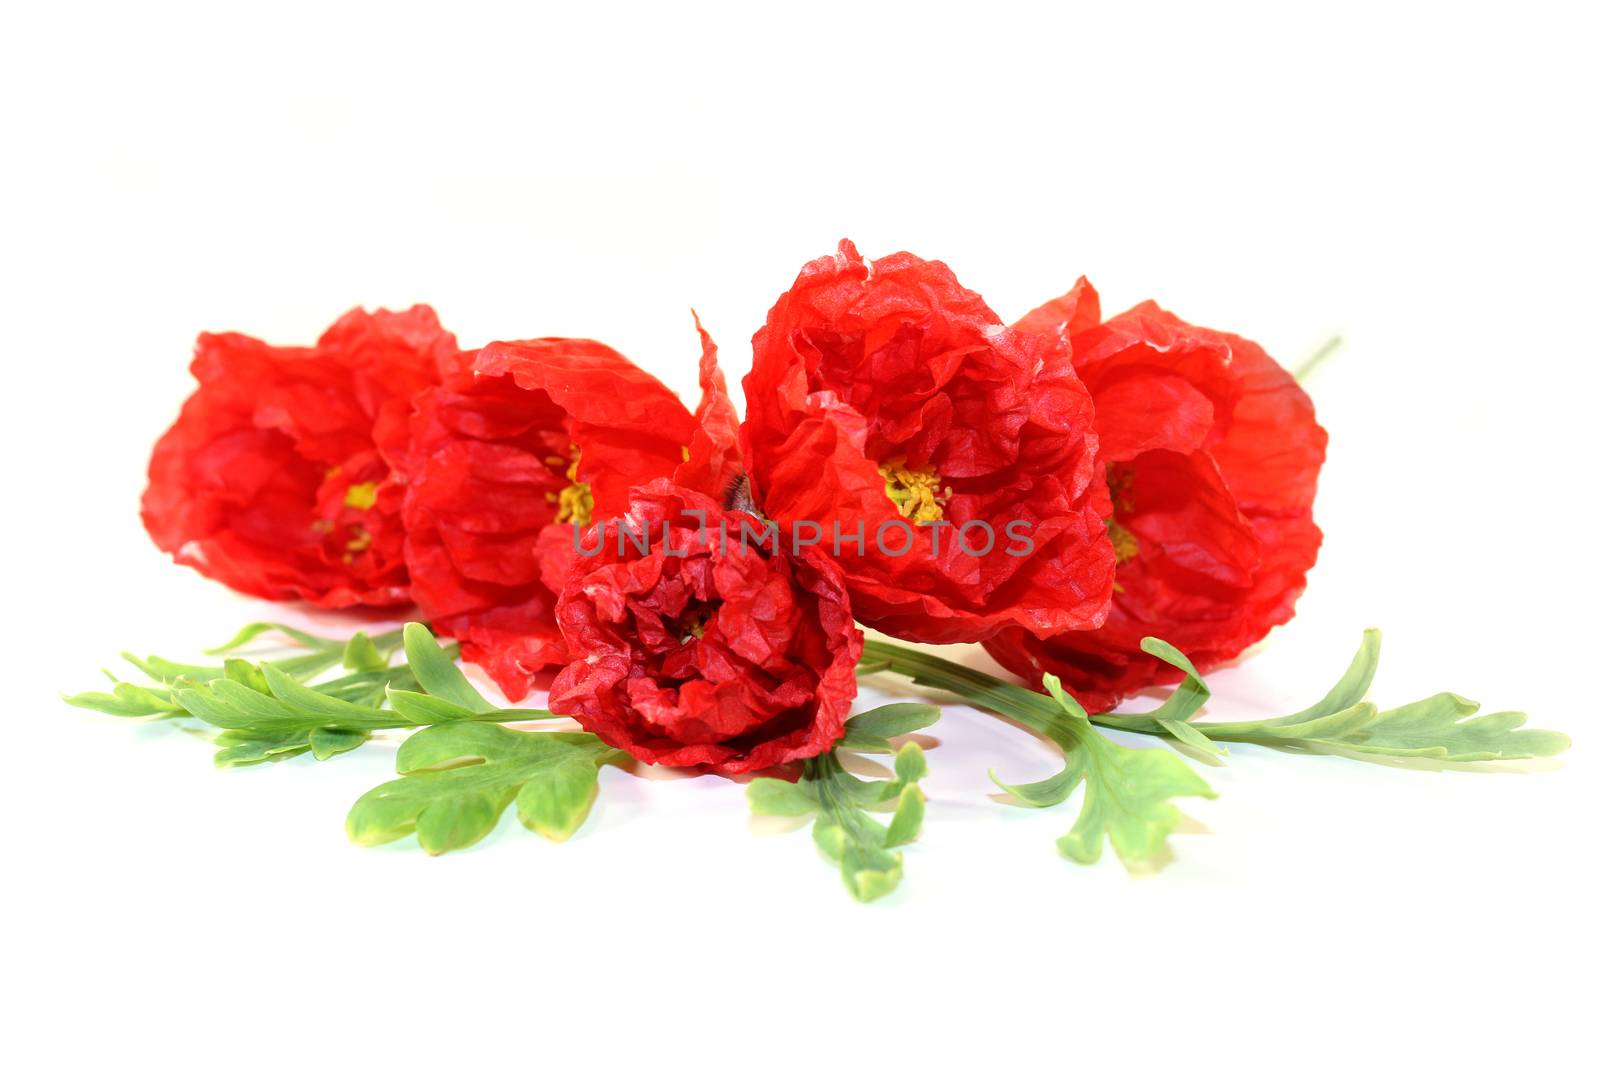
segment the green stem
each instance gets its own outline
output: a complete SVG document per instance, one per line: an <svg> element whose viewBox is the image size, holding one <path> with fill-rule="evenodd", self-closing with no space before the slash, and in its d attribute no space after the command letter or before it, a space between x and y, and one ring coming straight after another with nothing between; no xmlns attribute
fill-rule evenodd
<svg viewBox="0 0 1600 1067"><path fill-rule="evenodd" d="M835 781L836 775L843 773L842 765L834 754L830 752L807 760L804 769L804 777L812 782L816 790L819 806L825 811L831 811L836 815L845 806Z"/></svg>
<svg viewBox="0 0 1600 1067"><path fill-rule="evenodd" d="M1327 340L1315 351L1297 366L1292 373L1294 378L1298 382L1304 382L1313 371L1342 345L1343 341L1342 337L1335 335Z"/></svg>
<svg viewBox="0 0 1600 1067"><path fill-rule="evenodd" d="M357 720L330 720L316 725L331 729L370 730L406 729L413 730L436 724L416 722L399 716L388 716L379 711L369 719ZM506 709L500 711L477 714L453 721L470 721L494 723L498 724L546 721L558 717L542 709Z"/></svg>
<svg viewBox="0 0 1600 1067"><path fill-rule="evenodd" d="M541 709L507 709L501 711L476 715L472 717L473 721L479 721L497 723L511 723L543 721L561 717L551 712ZM412 722L412 726L418 725Z"/></svg>
<svg viewBox="0 0 1600 1067"><path fill-rule="evenodd" d="M1133 715L1109 713L1095 714L1093 721L1095 725L1107 728L1159 736L1167 736L1167 731L1154 716L1146 715ZM1189 724L1204 733L1209 733L1209 728L1203 724L1191 722Z"/></svg>
<svg viewBox="0 0 1600 1067"><path fill-rule="evenodd" d="M864 662L871 656L870 670L886 670L909 677L916 683L948 691L974 704L1044 735L1066 747L1087 739L1093 752L1095 743L1110 743L1090 726L1167 738L1168 732L1155 716L1104 713L1082 718L1063 709L1052 697L1009 683L980 671L914 649L870 639L865 642ZM1212 740L1270 744L1281 743L1283 739L1259 734L1266 721L1188 724Z"/></svg>
<svg viewBox="0 0 1600 1067"><path fill-rule="evenodd" d="M1027 690L984 673L917 650L868 638L864 650L872 656L874 667L878 663L886 664L885 669L910 678L913 682L952 693L1027 728L1046 735L1060 744L1071 745L1087 737L1096 737L1085 716L1081 719L1067 712L1049 696Z"/></svg>

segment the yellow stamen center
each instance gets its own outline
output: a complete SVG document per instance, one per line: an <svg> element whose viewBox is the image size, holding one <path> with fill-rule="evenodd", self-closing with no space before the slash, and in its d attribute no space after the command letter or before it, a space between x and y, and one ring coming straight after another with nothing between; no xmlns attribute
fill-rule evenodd
<svg viewBox="0 0 1600 1067"><path fill-rule="evenodd" d="M1114 552L1116 563L1120 565L1136 557L1139 552L1139 543L1133 532L1119 522L1115 516L1130 511L1133 505L1132 471L1118 464L1108 463L1106 467L1107 486L1112 500L1113 516L1104 520ZM1121 593L1123 589L1120 583L1114 583L1114 592Z"/></svg>
<svg viewBox="0 0 1600 1067"><path fill-rule="evenodd" d="M580 482L577 476L580 460L580 451L575 444L570 450L570 461L567 465L566 474L569 484L557 493L547 494L548 498L557 505L556 522L585 526L591 523L594 506L592 491L587 483ZM552 456L545 461L553 466L560 466L565 462L560 457Z"/></svg>
<svg viewBox="0 0 1600 1067"><path fill-rule="evenodd" d="M345 563L351 563L356 555L363 552L371 546L373 539L371 533L362 527L353 525L351 538L346 542L342 558Z"/></svg>
<svg viewBox="0 0 1600 1067"><path fill-rule="evenodd" d="M1113 519L1106 519L1106 526L1113 548L1116 560L1119 565L1126 562L1136 556L1139 551L1139 545L1137 539L1133 533Z"/></svg>
<svg viewBox="0 0 1600 1067"><path fill-rule="evenodd" d="M345 507L361 510L368 510L376 504L378 484L371 481L349 485L344 500Z"/></svg>
<svg viewBox="0 0 1600 1067"><path fill-rule="evenodd" d="M941 488L937 471L908 468L903 459L892 459L879 466L879 473L884 478L886 495L894 503L902 517L916 524L928 524L941 520L953 492L947 488Z"/></svg>

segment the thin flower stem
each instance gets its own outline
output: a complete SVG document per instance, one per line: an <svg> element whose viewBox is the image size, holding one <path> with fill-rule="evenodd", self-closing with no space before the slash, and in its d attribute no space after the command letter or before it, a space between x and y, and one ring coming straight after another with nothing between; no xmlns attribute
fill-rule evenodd
<svg viewBox="0 0 1600 1067"><path fill-rule="evenodd" d="M1315 351L1294 369L1293 376L1297 382L1304 382L1316 368L1342 346L1343 340L1341 336L1335 335L1329 338Z"/></svg>
<svg viewBox="0 0 1600 1067"><path fill-rule="evenodd" d="M1154 716L1146 714L1142 715L1134 715L1110 713L1101 713L1093 716L1093 723L1097 726L1112 729L1158 736L1167 736L1166 730ZM1192 724L1204 734L1206 724Z"/></svg>
<svg viewBox="0 0 1600 1067"><path fill-rule="evenodd" d="M1086 720L1079 720L1065 712L1048 696L1025 689L976 670L921 651L868 638L864 649L872 658L874 669L881 662L882 668L907 677L917 683L952 693L1027 728L1045 734L1060 744L1069 745L1089 732Z"/></svg>
<svg viewBox="0 0 1600 1067"><path fill-rule="evenodd" d="M514 723L540 721L546 721L563 716L541 709L507 709L502 711L477 715L472 717L474 721L479 721L497 723Z"/></svg>

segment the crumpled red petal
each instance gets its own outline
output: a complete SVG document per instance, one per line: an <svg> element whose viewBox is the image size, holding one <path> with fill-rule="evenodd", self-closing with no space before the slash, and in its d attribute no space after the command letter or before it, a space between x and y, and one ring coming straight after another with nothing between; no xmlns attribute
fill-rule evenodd
<svg viewBox="0 0 1600 1067"><path fill-rule="evenodd" d="M1014 629L984 643L1002 665L1036 683L1045 672L1055 674L1092 711L1105 710L1139 689L1179 681L1181 673L1138 649L1144 636L1161 637L1183 650L1201 671L1229 661L1291 616L1322 541L1311 510L1327 440L1307 395L1260 347L1238 336L1194 327L1149 302L1099 325L1079 309L1089 307L1094 292L1082 279L1072 292L1027 316L1028 328L1065 342L1094 398L1104 458L1109 529L1120 558L1111 610L1101 629L1045 639Z"/></svg>
<svg viewBox="0 0 1600 1067"><path fill-rule="evenodd" d="M567 651L553 616L557 590L572 553L573 525L610 517L626 506L629 487L673 472L695 430L695 420L671 391L612 348L588 339L545 338L490 344L459 366L445 384L421 398L412 421L405 501L406 554L416 601L437 632L461 640L464 659L481 664L512 701L526 696L540 669L566 662Z"/></svg>
<svg viewBox="0 0 1600 1067"><path fill-rule="evenodd" d="M650 534L650 552L642 553L611 531L591 532L585 546L596 554L578 559L556 609L572 658L551 686L550 707L643 762L739 774L826 752L841 735L856 689L855 672L863 639L852 618L843 575L831 559L812 548L793 555L758 541L740 542L740 527L758 530L762 521L746 512L725 511L713 497L660 480L634 490L627 521Z"/></svg>
<svg viewBox="0 0 1600 1067"><path fill-rule="evenodd" d="M696 427L683 462L675 471L672 479L675 484L721 499L735 479L743 472L743 461L740 449L740 419L733 405L724 376L717 363L717 347L695 314L695 325L703 347L699 368L700 402L695 414Z"/></svg>
<svg viewBox="0 0 1600 1067"><path fill-rule="evenodd" d="M432 308L420 305L403 312L352 310L326 331L314 347L275 347L237 333L201 334L191 369L200 385L154 450L140 514L154 542L179 561L240 591L271 599L302 598L322 608L403 604L409 597L399 513L403 491L391 469L404 448L406 416L413 396L432 385L457 352L455 337L442 329Z"/></svg>
<svg viewBox="0 0 1600 1067"><path fill-rule="evenodd" d="M1062 345L1054 339L1006 327L977 294L963 288L944 264L901 253L869 263L845 240L836 255L809 263L754 337L754 365L746 379L745 451L761 510L787 527L808 520L845 535L865 530L862 549L841 542L840 564L847 575L854 609L862 622L901 638L934 642L978 640L1012 624L1043 634L1097 626L1105 616L1114 562L1092 494L1097 468L1092 404ZM926 508L908 534L897 528L908 517L889 496L886 469L938 480L938 516ZM989 552L961 551L957 528L987 522L1000 544ZM1013 523L1026 530L1034 549L1010 554L1004 532ZM984 544L981 528L973 525L974 544ZM908 535L914 548L895 556Z"/></svg>

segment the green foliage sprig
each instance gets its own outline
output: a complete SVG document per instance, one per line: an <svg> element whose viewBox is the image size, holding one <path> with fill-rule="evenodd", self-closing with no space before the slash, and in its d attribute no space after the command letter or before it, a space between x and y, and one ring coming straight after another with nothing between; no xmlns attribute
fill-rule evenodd
<svg viewBox="0 0 1600 1067"><path fill-rule="evenodd" d="M777 778L756 778L746 790L752 814L813 819L813 837L821 853L839 866L846 888L855 899L867 902L889 893L899 884L904 863L898 849L918 836L925 812L925 796L917 783L928 773L923 749L910 740L894 750L889 739L930 726L940 718L937 708L927 705L903 703L883 706L847 720L846 733L835 748L895 754L892 778L863 780L848 772L833 752L804 761L802 773L797 783ZM887 825L868 815L869 811L891 810L892 814Z"/></svg>
<svg viewBox="0 0 1600 1067"><path fill-rule="evenodd" d="M1377 629L1368 629L1347 671L1322 699L1300 712L1274 718L1227 722L1188 722L1200 706L1164 707L1145 715L1096 715L1094 723L1108 728L1148 733L1164 732L1201 748L1219 741L1241 742L1301 751L1457 762L1513 760L1555 756L1570 746L1570 738L1553 731L1523 728L1528 716L1518 711L1479 715L1480 704L1446 691L1383 712L1366 698L1377 668L1382 636ZM1205 688L1191 664L1166 643L1146 637L1143 648L1188 672L1183 686Z"/></svg>
<svg viewBox="0 0 1600 1067"><path fill-rule="evenodd" d="M1050 694L1037 693L976 670L903 646L869 640L866 645L873 666L905 675L917 684L941 689L1047 737L1061 748L1068 762L1061 772L1040 782L1021 785L995 783L1020 802L1032 806L1051 806L1063 802L1082 782L1086 796L1077 822L1057 843L1065 856L1085 864L1098 861L1106 838L1126 863L1139 863L1157 858L1182 815L1170 801L1183 796L1214 797L1209 785L1175 754L1159 749L1130 749L1113 742L1092 727L1087 712L1048 675L1045 682Z"/></svg>
<svg viewBox="0 0 1600 1067"><path fill-rule="evenodd" d="M396 777L358 798L345 821L348 834L359 845L377 845L414 835L421 848L436 855L481 841L513 806L521 824L552 841L566 840L584 823L598 795L600 767L628 758L591 735L570 730L513 730L504 725L556 718L546 710L498 707L477 691L457 667L458 647L440 644L422 624L338 641L278 623L255 623L211 651L221 663L197 664L123 654L144 679L126 682L109 673L111 689L65 697L68 704L126 718L196 721L213 728L219 766L241 766L310 754L319 761L363 745L378 731L415 730L396 751ZM1162 640L1145 638L1143 650L1183 671L1183 679L1163 704L1150 713L1089 715L1051 675L1038 693L914 648L868 639L857 674L895 673L1007 719L1055 743L1066 761L1062 770L1040 782L996 785L1028 807L1060 804L1083 788L1081 809L1057 847L1068 859L1093 864L1108 842L1126 864L1159 858L1182 817L1173 800L1216 795L1179 753L1216 763L1228 755L1224 742L1401 762L1516 760L1557 755L1571 743L1562 733L1526 728L1522 712L1479 715L1479 705L1447 691L1384 711L1367 698L1377 667L1381 636L1369 629L1348 669L1323 698L1302 711L1273 718L1228 722L1197 718L1213 694L1185 654ZM927 800L919 784L929 770L922 747L903 738L938 721L938 709L922 703L894 703L851 717L834 751L801 762L796 779L758 777L746 790L753 814L808 819L819 851L839 867L846 889L859 901L874 900L896 889L903 873L902 848L919 835ZM878 777L857 777L838 756L842 750L894 756ZM1138 732L1163 738L1176 749L1128 748L1104 731Z"/></svg>
<svg viewBox="0 0 1600 1067"><path fill-rule="evenodd" d="M492 722L517 722L551 718L547 710L500 709L481 698L454 666L455 646L441 647L423 625L414 623L372 638L362 631L341 642L281 624L256 622L207 654L224 655L246 648L268 633L288 638L290 647L273 649L278 655L254 661L228 656L220 666L178 663L161 657L122 656L157 685L137 685L108 674L114 684L110 692L88 692L65 698L69 704L124 717L192 717L220 730L213 738L220 749L214 760L222 767L286 759L309 752L319 761L360 746L378 730L413 729L420 725L469 718ZM389 660L403 645L407 663L391 668ZM347 673L310 684L337 666Z"/></svg>

